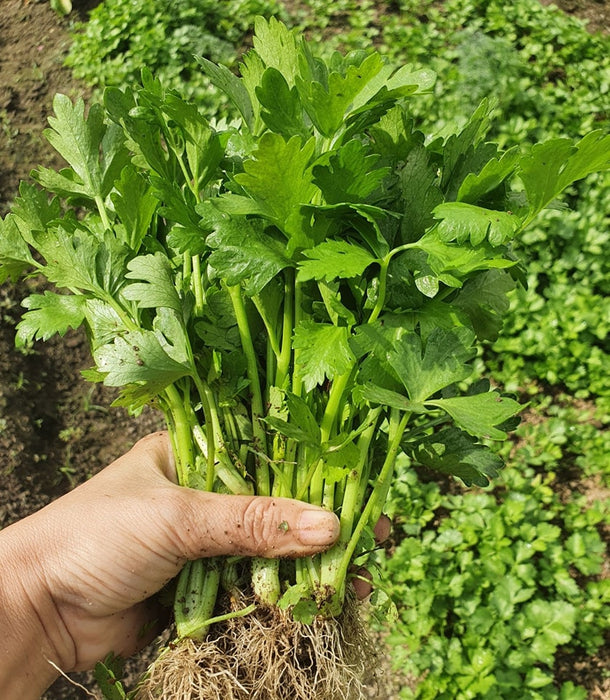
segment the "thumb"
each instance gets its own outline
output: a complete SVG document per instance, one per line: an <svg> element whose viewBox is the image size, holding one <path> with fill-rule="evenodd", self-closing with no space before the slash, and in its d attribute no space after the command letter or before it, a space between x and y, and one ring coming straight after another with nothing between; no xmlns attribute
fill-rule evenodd
<svg viewBox="0 0 610 700"><path fill-rule="evenodd" d="M319 507L291 499L256 496L218 494L178 488L182 501L180 530L183 550L182 555L189 559L223 555L239 555L271 558L282 557L300 557L316 554L329 548L339 536L339 521L335 514Z"/></svg>

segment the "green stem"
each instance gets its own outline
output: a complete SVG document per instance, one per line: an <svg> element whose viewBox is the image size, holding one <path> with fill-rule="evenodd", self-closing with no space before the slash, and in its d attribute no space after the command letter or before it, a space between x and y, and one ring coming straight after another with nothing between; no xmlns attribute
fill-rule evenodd
<svg viewBox="0 0 610 700"><path fill-rule="evenodd" d="M368 323L373 323L379 316L384 307L386 294L388 270L391 256L387 255L380 263L379 284L377 300L368 320Z"/></svg>
<svg viewBox="0 0 610 700"><path fill-rule="evenodd" d="M195 460L191 431L191 424L185 409L184 401L174 384L167 386L164 392L169 409L174 430L174 443L176 463L176 468L179 485L188 486L189 480L189 471L193 467Z"/></svg>
<svg viewBox="0 0 610 700"><path fill-rule="evenodd" d="M267 455L266 444L266 435L261 420L264 415L263 401L256 354L253 343L248 320L240 288L238 285L227 287L231 298L239 330L242 347L247 363L247 372L250 385L252 417L252 426L254 438L254 451ZM270 495L270 477L269 468L265 461L255 456L255 464L257 491L258 495Z"/></svg>
<svg viewBox="0 0 610 700"><path fill-rule="evenodd" d="M279 559L253 558L252 563L251 581L253 590L259 601L271 605L275 605L279 599L281 594L281 587L279 577Z"/></svg>
<svg viewBox="0 0 610 700"><path fill-rule="evenodd" d="M192 268L191 285L195 298L195 306L194 310L195 316L199 318L203 316L205 297L202 283L201 262L199 254L192 256Z"/></svg>
<svg viewBox="0 0 610 700"><path fill-rule="evenodd" d="M253 489L238 471L230 460L225 450L217 449L215 453L217 459L214 470L215 474L229 490L232 494L252 495ZM193 425L192 429L194 439L202 454L207 458L208 452L208 439L200 425ZM209 485L206 481L206 489L210 491Z"/></svg>
<svg viewBox="0 0 610 700"><path fill-rule="evenodd" d="M374 524L373 520L378 518L382 511L389 484L391 480L396 458L400 449L400 444L411 414L406 412L399 421L391 421L388 449L385 459L370 497L343 551L339 548L337 554L341 557L339 562L335 567L335 573L333 587L336 592L336 597L330 605L330 611L333 615L340 611L342 604L342 597L348 570L352 557L362 533L367 524ZM332 548L329 552L330 555L336 548ZM348 506L344 502L344 507Z"/></svg>
<svg viewBox="0 0 610 700"><path fill-rule="evenodd" d="M303 300L303 292L301 284L295 280L294 287L294 321L293 319L294 328L296 328L303 319L304 315L302 304ZM293 352L292 392L296 395L300 397L302 389L302 382L298 360L299 350L295 348Z"/></svg>
<svg viewBox="0 0 610 700"><path fill-rule="evenodd" d="M179 575L175 594L174 613L178 636L180 638L203 639L211 623L218 593L221 575L218 561L212 559L200 560L188 562Z"/></svg>
<svg viewBox="0 0 610 700"><path fill-rule="evenodd" d="M366 467L370 460L369 453L371 443L375 435L378 420L381 413L381 408L373 409L374 417L365 431L359 436L357 444L359 455L358 463L354 465L347 477L341 505L340 520L340 535L334 547L321 555L321 570L320 585L333 589L333 597L338 611L342 605L344 593L344 582L339 579L338 572L341 565L342 557L352 536L354 518L360 510L362 502L361 484L363 480L366 481L368 473Z"/></svg>
<svg viewBox="0 0 610 700"><path fill-rule="evenodd" d="M290 368L290 363L292 355L292 339L294 332L294 321L295 317L294 306L294 300L295 296L294 291L295 286L294 271L290 269L286 271L285 280L281 346L276 374L275 385L283 390Z"/></svg>
<svg viewBox="0 0 610 700"><path fill-rule="evenodd" d="M330 439L337 422L343 397L351 377L351 371L334 379L326 406L320 425L321 441L322 445ZM311 503L322 505L330 510L334 509L334 485L330 486L325 485L323 473L323 461L319 460L311 480L310 493Z"/></svg>
<svg viewBox="0 0 610 700"><path fill-rule="evenodd" d="M109 219L103 199L100 195L95 195L95 201L96 205L101 218L102 224L106 230L112 229L111 223Z"/></svg>

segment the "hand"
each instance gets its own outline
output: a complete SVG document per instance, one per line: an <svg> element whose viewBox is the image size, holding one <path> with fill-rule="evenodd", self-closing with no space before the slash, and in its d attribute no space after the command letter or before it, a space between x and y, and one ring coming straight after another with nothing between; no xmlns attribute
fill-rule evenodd
<svg viewBox="0 0 610 700"><path fill-rule="evenodd" d="M85 483L38 512L0 532L0 559L3 563L0 596L0 697L10 700L37 698L57 676L49 660L66 672L90 668L110 651L126 656L147 644L158 632L149 625L158 613L151 597L179 572L187 560L220 555L239 555L273 557L295 557L316 554L331 546L340 532L337 516L314 506L287 499L216 494L178 487L167 434L158 432L138 442L132 450ZM289 529L279 525L287 521Z"/></svg>

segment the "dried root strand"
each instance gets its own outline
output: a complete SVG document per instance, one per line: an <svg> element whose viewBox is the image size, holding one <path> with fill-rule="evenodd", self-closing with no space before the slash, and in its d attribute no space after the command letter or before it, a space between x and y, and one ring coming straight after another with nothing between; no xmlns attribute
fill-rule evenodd
<svg viewBox="0 0 610 700"><path fill-rule="evenodd" d="M165 649L151 667L137 694L137 700L334 700L361 700L366 697L364 688L370 669L375 667L373 660L375 651L366 626L361 620L357 604L352 601L339 619L317 620L311 625L296 622L286 613L276 608L258 607L254 613L227 621L202 643L186 639Z"/></svg>

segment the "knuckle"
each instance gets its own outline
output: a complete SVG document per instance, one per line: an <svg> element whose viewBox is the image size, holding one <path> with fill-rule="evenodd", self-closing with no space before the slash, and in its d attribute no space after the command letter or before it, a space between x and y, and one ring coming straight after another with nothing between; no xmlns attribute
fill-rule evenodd
<svg viewBox="0 0 610 700"><path fill-rule="evenodd" d="M279 528L279 508L273 499L259 498L254 498L246 507L243 514L243 525L244 531L248 538L248 543L255 555L263 555L272 552L278 538Z"/></svg>

